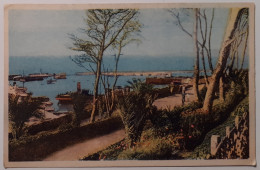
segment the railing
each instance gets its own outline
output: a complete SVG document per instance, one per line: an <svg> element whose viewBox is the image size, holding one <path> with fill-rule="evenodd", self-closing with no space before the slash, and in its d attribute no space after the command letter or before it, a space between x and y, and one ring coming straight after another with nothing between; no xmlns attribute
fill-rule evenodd
<svg viewBox="0 0 260 170"><path fill-rule="evenodd" d="M226 136L221 139L220 135L212 135L211 138L211 156L212 158L223 159L236 159L238 158L243 159L247 159L249 156L249 116L247 112L245 112L242 117L236 116L235 119L235 126L232 130L229 125L226 128Z"/></svg>

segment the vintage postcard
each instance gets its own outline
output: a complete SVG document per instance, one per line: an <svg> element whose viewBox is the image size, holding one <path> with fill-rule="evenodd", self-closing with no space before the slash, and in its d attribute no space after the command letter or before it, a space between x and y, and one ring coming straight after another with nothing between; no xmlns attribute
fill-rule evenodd
<svg viewBox="0 0 260 170"><path fill-rule="evenodd" d="M185 3L169 3L149 4L138 4L32 5L6 5L4 13L5 21L5 88L4 163L5 167L89 167L134 166L215 166L242 165L255 166L255 123L254 10L254 3Z"/></svg>

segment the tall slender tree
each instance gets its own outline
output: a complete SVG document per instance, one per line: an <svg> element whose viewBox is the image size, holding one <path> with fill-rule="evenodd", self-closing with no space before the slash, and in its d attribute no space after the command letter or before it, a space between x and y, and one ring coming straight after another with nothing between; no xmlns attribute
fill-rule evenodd
<svg viewBox="0 0 260 170"><path fill-rule="evenodd" d="M192 11L192 9L186 9L179 11L181 10L171 9L167 11L169 11L171 15L175 17L177 22L176 25L178 25L183 32L184 32L194 40L196 39L197 44L194 42L195 53L194 78L193 84L195 97L196 97L198 101L200 99L199 94L198 84L199 82L199 75L200 71L199 64L199 57L201 54L202 63L206 85L208 85L208 79L206 67L205 56L206 55L208 59L208 64L212 74L213 72L213 68L211 56L211 41L212 31L214 16L214 9L212 9L212 17L208 22L208 18L206 14L206 9L201 9L197 8L196 15L196 17L194 13L193 16L194 25L193 29L193 33L192 33L182 25L183 19L181 15L182 14L189 12L187 11ZM196 32L196 38L194 37L195 35L194 33L195 25L197 25ZM208 23L210 21L210 25L208 29ZM200 34L197 33L200 32ZM209 28L209 33L208 31Z"/></svg>
<svg viewBox="0 0 260 170"><path fill-rule="evenodd" d="M91 69L95 75L95 81L93 93L93 104L90 122L95 122L95 116L97 112L98 89L101 73L101 68L104 54L107 49L115 42L126 26L130 21L136 21L138 18L138 10L134 9L92 9L86 11L87 18L85 20L87 27L86 29L82 29L82 31L87 37L86 39L82 38L78 38L78 37L74 35L70 35L70 38L74 41L73 45L75 46L70 49L77 51L81 51L86 54L80 57L79 63L85 62L94 64L94 67L89 65Z"/></svg>
<svg viewBox="0 0 260 170"><path fill-rule="evenodd" d="M194 68L194 76L193 85L194 95L197 100L199 100L200 96L199 98L199 91L198 87L199 79L199 72L200 74L199 67L199 55L198 38L198 15L199 11L198 8L195 8L194 11L194 25L193 32L194 48L195 59Z"/></svg>
<svg viewBox="0 0 260 170"><path fill-rule="evenodd" d="M242 36L245 33L242 33L236 34L236 30L238 29L239 23L241 19L243 16L244 10L248 10L244 8L232 8L231 10L230 8L229 18L227 22L227 25L225 34L223 42L221 47L217 64L208 87L203 106L203 110L211 112L212 107L215 93L217 85L219 84L220 78L223 74L223 72L226 66L227 60L230 54L231 47L233 42Z"/></svg>

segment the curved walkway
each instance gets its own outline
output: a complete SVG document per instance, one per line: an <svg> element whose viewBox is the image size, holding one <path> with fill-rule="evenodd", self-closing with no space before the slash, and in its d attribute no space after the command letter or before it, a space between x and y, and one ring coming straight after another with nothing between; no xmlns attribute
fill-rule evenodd
<svg viewBox="0 0 260 170"><path fill-rule="evenodd" d="M176 106L178 106L182 105L182 95L180 94L174 94L174 95L158 99L154 101L153 105L154 105L159 109L172 109ZM191 87L186 90L185 100L185 104L187 104L195 100L195 97L193 92L193 88Z"/></svg>
<svg viewBox="0 0 260 170"><path fill-rule="evenodd" d="M73 161L78 160L89 154L97 152L121 140L125 137L125 131L122 129L112 132L112 133L97 137L92 139L88 139L80 143L70 146L67 147L59 151L53 153L43 160L44 161Z"/></svg>

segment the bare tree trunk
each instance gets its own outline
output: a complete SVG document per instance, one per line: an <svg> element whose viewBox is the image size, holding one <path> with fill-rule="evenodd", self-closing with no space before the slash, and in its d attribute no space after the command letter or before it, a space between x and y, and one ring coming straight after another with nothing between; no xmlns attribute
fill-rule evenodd
<svg viewBox="0 0 260 170"><path fill-rule="evenodd" d="M118 53L115 57L116 62L115 64L114 77L114 81L112 86L112 90L111 103L111 110L115 109L114 108L115 102L115 88L118 78L117 69L118 71L118 64L121 53L122 47L122 42L120 42L119 46Z"/></svg>
<svg viewBox="0 0 260 170"><path fill-rule="evenodd" d="M199 55L198 40L197 36L198 24L198 9L196 8L194 12L194 27L193 31L194 47L195 59L194 72L194 76L193 87L195 99L196 100L198 101L199 99L199 91L198 87L199 79Z"/></svg>
<svg viewBox="0 0 260 170"><path fill-rule="evenodd" d="M208 77L205 64L204 50L203 48L201 51L201 53L202 61L204 74L205 84L206 82L206 87L207 87L209 83L208 78Z"/></svg>
<svg viewBox="0 0 260 170"><path fill-rule="evenodd" d="M229 73L231 73L232 72L235 60L235 58L237 47L236 49L237 44L236 46L237 41L233 41L235 42L231 45L230 57L231 55L231 61L229 67Z"/></svg>
<svg viewBox="0 0 260 170"><path fill-rule="evenodd" d="M98 92L98 88L101 72L101 60L97 62L97 67L96 76L94 88L94 94L93 99L92 110L91 114L90 121L92 124L95 120L95 116L97 112L97 108Z"/></svg>
<svg viewBox="0 0 260 170"><path fill-rule="evenodd" d="M222 101L226 100L225 99L224 83L223 80L223 74L220 78L219 83L219 99Z"/></svg>
<svg viewBox="0 0 260 170"><path fill-rule="evenodd" d="M205 9L204 12L204 18L203 16L205 24L204 33L203 32L201 17L202 16L198 16L198 19L200 27L199 27L200 29L201 37L203 41L201 47L201 52L200 50L201 54L202 64L204 73L204 77L206 85L207 87L208 85L208 78L206 68L205 62L204 49L206 48L205 43L206 45L207 35L207 20L205 12ZM211 53L209 50L208 57L209 59L210 57ZM201 13L199 9L198 8L198 12ZM210 48L209 49L210 51ZM209 63L210 65L210 62Z"/></svg>
<svg viewBox="0 0 260 170"><path fill-rule="evenodd" d="M208 46L209 50L208 59L209 65L211 72L212 75L214 70L213 68L211 54L211 36L213 24L214 14L214 10L215 10L213 7L212 14L211 23L210 24L210 28L208 40Z"/></svg>
<svg viewBox="0 0 260 170"><path fill-rule="evenodd" d="M218 62L215 69L214 73L212 76L212 78L208 87L203 106L203 110L211 112L214 98L214 94L220 78L220 75L221 77L224 69L225 69L228 57L230 52L231 46L231 44L234 40L234 34L237 27L238 20L241 18L242 13L242 9L240 8L232 8L229 15L228 24L226 30L224 39L219 55Z"/></svg>
<svg viewBox="0 0 260 170"><path fill-rule="evenodd" d="M247 47L248 36L249 32L249 27L247 27L246 37L245 41L245 45L244 46L242 59L241 64L240 70L244 69L243 68L244 60Z"/></svg>

